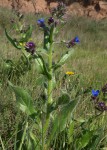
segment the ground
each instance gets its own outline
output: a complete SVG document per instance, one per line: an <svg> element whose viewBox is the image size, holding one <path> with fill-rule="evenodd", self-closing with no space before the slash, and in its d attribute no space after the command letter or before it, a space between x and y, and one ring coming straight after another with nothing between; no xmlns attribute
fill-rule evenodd
<svg viewBox="0 0 107 150"><path fill-rule="evenodd" d="M103 1L95 0L86 0L88 1L80 0L75 1L73 0L65 0L65 1L67 5L67 14L70 14L78 16L86 16L99 20L99 19L103 19L107 18L107 2L102 0ZM49 13L51 8L57 6L58 2L58 0L56 3L56 0L0 0L0 6L3 7L7 7L11 9L14 9L19 11L28 13L30 12L39 13L41 12L45 13Z"/></svg>

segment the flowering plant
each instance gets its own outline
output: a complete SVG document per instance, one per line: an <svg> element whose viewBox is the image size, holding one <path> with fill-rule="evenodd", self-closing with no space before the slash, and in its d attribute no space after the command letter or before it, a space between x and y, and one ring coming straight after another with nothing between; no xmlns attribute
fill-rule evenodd
<svg viewBox="0 0 107 150"><path fill-rule="evenodd" d="M53 46L55 43L55 39L56 31L58 34L57 26L62 23L62 17L64 14L65 7L66 6L61 3L60 2L57 8L54 12L51 17L49 17L47 21L43 18L38 19L37 22L38 27L43 31L44 35L43 48L38 50L37 45L33 40L30 40L32 33L33 29L31 25L23 32L23 25L17 27L17 31L21 34L21 38L19 39L13 39L8 33L6 29L5 30L6 35L8 39L15 48L21 51L22 55L21 60L22 62L22 57L24 57L25 64L27 64L32 67L31 63L35 62L35 66L38 72L44 80L43 83L44 87L44 91L41 97L43 103L41 104L41 108L37 108L37 107L33 105L33 100L31 96L21 87L20 87L13 85L9 80L8 83L15 93L16 97L17 103L21 111L26 114L28 119L26 120L24 132L22 136L22 140L26 140L25 139L25 133L27 133L29 127L28 124L28 120L29 118L33 120L34 124L36 124L37 128L36 127L37 131L36 134L41 135L43 136L38 136L38 138L42 138L39 142L37 149L48 149L51 145L55 138L56 137L57 137L59 133L65 130L68 121L69 123L70 121L70 117L72 113L78 102L78 98L77 100L71 100L71 99L69 95L70 94L64 93L58 98L56 103L56 101L53 97L53 92L57 85L56 75L56 71L65 63L68 58L72 55L73 49L67 49L65 53L58 61L53 64ZM34 137L32 130L29 130L29 138L35 143L30 146L34 148L37 144L37 142L36 137L32 139L31 133ZM68 44L70 44L69 48L71 47L72 48L75 44L80 42L78 37L76 37ZM22 70L22 72L16 68L20 73L20 74L24 76L23 71L27 72L29 69L25 70L25 65L23 65ZM23 141L19 144L19 150L23 149ZM66 75L72 75L75 73L71 72L66 72ZM12 66L15 70L14 64L15 63L11 64L8 65ZM60 105L62 108L59 110ZM65 49L66 47L66 43L64 43L65 45ZM65 117L65 113L66 111L66 115ZM11 74L12 70L10 73ZM17 71L16 74L17 76Z"/></svg>
<svg viewBox="0 0 107 150"><path fill-rule="evenodd" d="M54 48L54 44L57 43L55 37L58 32L58 25L63 23L62 18L65 12L65 6L63 3L59 3L58 7L52 10L52 15L47 19L41 18L36 21L38 28L42 30L44 35L43 44L43 48L38 48L38 43L31 39L33 29L32 24L26 28L20 22L19 26L16 26L16 30L20 33L20 38L16 39L11 37L5 28L5 33L8 39L15 48L21 52L21 56L18 61L14 63L12 60L5 60L6 68L8 65L8 84L14 92L16 97L17 106L23 113L25 118L21 126L17 131L16 141L19 141L15 145L19 150L24 149L34 149L41 150L54 149L59 149L59 144L61 149L82 149L86 148L89 149L91 144L93 147L93 139L95 139L94 146L99 139L99 134L96 135L97 127L89 127L97 115L93 116L88 119L83 119L75 118L74 111L77 107L80 97L80 95L86 93L82 88L80 89L78 88L79 80L79 76L76 76L76 73L71 71L67 71L61 79L60 73L56 72L64 65L67 60L71 56L74 51L74 46L80 42L78 35L68 42L63 40L58 44L63 44L65 47L65 53L60 57L58 61L54 60L53 56L55 52ZM43 89L42 93L40 93L39 101L33 99L29 93L21 87L13 85L12 77L13 73L20 81L20 76L25 75L32 67L34 63L35 68L39 75L39 79L33 76L40 84L39 84ZM91 97L94 102L96 108L103 112L107 109L106 104L102 101L98 103L99 90L92 90L92 97ZM60 88L60 93L56 97L54 96L55 90L60 87L60 84L62 84L63 89ZM80 132L74 135L75 128L80 130ZM106 92L106 86L102 89L105 94ZM74 93L71 100L70 92ZM71 78L75 77L74 78L74 82L71 82ZM64 141L63 143L62 137L64 137ZM20 133L20 139L18 139L19 135ZM19 20L21 21L22 16Z"/></svg>

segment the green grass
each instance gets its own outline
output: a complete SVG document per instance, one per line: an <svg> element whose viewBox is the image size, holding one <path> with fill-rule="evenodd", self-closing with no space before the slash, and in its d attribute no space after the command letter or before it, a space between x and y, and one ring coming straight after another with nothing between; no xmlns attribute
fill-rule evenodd
<svg viewBox="0 0 107 150"><path fill-rule="evenodd" d="M63 67L60 71L61 71L61 75L59 77L64 75L66 71L74 71L76 75L73 77L71 77L71 84L74 81L76 76L79 75L80 79L79 78L78 89L85 89L91 87L91 89L100 89L107 81L107 50L106 52L107 46L107 20L96 21L88 18L82 17L79 18L70 16L72 17L67 19L68 21L60 32L60 36L56 36L55 38L57 41L62 40L70 40L74 37L78 35L81 41L79 45L75 47L74 53L69 60ZM16 126L17 122L19 118L15 116L19 113L15 104L15 100L14 95L7 86L7 82L4 82L4 85L0 84L0 122L1 120L0 129L1 134L5 140L9 140L5 143L9 144L10 138L14 133L14 130ZM0 8L0 35L1 33L0 40L0 57L1 65L0 63L1 70L3 65L2 59L7 59L7 58L16 60L20 57L20 52L13 48L6 38L4 31L4 27L6 27L11 35L15 37L16 35L13 30L13 26L10 20L16 16L9 10ZM38 87L36 82L38 75L36 71L33 66L33 69L28 73L20 78L20 82L14 81L14 84L19 85L23 87L28 90L35 100L38 99L42 91L42 88ZM32 39L35 41L37 48L42 45L42 41L43 37L41 31L39 31L36 22L37 18L45 16L43 14L36 16L32 14L25 15L26 24L33 24L34 31ZM79 107L81 110L80 115L87 117L92 111L91 105L89 100L90 94L87 99L84 99ZM57 61L67 49L64 45L60 44L55 46L56 53L53 60ZM6 78L2 71L0 72L0 76L2 76L1 81ZM60 88L55 94L56 96L60 92ZM73 97L72 93L70 97ZM88 112L89 108L91 110ZM85 110L85 114L83 113ZM75 96L75 90L74 93Z"/></svg>

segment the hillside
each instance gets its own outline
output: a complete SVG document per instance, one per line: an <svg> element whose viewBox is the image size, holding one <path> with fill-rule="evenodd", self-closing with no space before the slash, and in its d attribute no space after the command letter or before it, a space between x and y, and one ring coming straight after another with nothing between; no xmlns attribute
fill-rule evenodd
<svg viewBox="0 0 107 150"><path fill-rule="evenodd" d="M91 0L63 0L63 1L67 6L67 14L70 14L80 16L88 16L97 19L102 19L107 18L107 1ZM3 7L8 7L8 8L17 10L23 12L31 12L38 13L42 12L49 13L49 10L57 5L59 1L53 0L0 0L0 6ZM61 0L60 2L62 2Z"/></svg>

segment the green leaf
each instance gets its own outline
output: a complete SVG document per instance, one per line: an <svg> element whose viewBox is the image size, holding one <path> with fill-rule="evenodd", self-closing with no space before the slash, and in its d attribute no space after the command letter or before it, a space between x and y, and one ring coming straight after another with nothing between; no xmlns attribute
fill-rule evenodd
<svg viewBox="0 0 107 150"><path fill-rule="evenodd" d="M11 38L8 34L5 28L5 32L6 36L13 46L18 49L22 49L21 48L17 43L16 40Z"/></svg>
<svg viewBox="0 0 107 150"><path fill-rule="evenodd" d="M3 66L3 70L8 72L11 68L12 70L12 68L14 65L13 61L8 59L9 60L4 60Z"/></svg>
<svg viewBox="0 0 107 150"><path fill-rule="evenodd" d="M74 109L76 108L78 101L79 100L75 100L71 101L67 104L60 108L59 107L57 111L56 109L56 115L53 121L53 125L51 130L51 134L49 138L48 145L50 143L52 139L54 139L55 136L59 133L64 130L67 124L71 118L71 114L72 114Z"/></svg>
<svg viewBox="0 0 107 150"><path fill-rule="evenodd" d="M35 61L37 65L39 72L40 73L44 75L49 79L53 78L52 77L49 73L46 65L44 60L42 56L38 54L39 55L35 56Z"/></svg>
<svg viewBox="0 0 107 150"><path fill-rule="evenodd" d="M81 136L83 137L80 137L77 141L77 145L78 145L77 149L81 150L82 148L86 147L92 138L93 135L95 131L93 130L91 131L87 131Z"/></svg>
<svg viewBox="0 0 107 150"><path fill-rule="evenodd" d="M32 131L28 131L31 133L28 133L26 141L26 149L31 150L38 148L39 144L38 144L36 139ZM39 142L40 142L40 141L39 140ZM37 147L37 145L38 145L38 146ZM39 149L40 149L40 148L39 147Z"/></svg>
<svg viewBox="0 0 107 150"><path fill-rule="evenodd" d="M56 86L56 81L55 74L53 73L52 80L52 84L53 90Z"/></svg>
<svg viewBox="0 0 107 150"><path fill-rule="evenodd" d="M36 57L35 60L36 65L35 66L38 72L38 73L43 74L44 73L43 64L40 58L38 57Z"/></svg>
<svg viewBox="0 0 107 150"><path fill-rule="evenodd" d="M27 42L31 36L32 34L32 29L33 31L32 25L30 25L27 30L25 34L24 33L24 37L18 42L23 42L21 43L26 42Z"/></svg>
<svg viewBox="0 0 107 150"><path fill-rule="evenodd" d="M68 93L63 93L58 99L56 103L57 103L58 107L60 105L62 105L66 104L70 102L70 97Z"/></svg>
<svg viewBox="0 0 107 150"><path fill-rule="evenodd" d="M44 84L46 81L46 80L45 76L42 75L40 76L36 79L36 86L44 86Z"/></svg>
<svg viewBox="0 0 107 150"><path fill-rule="evenodd" d="M28 115L30 115L35 114L35 110L33 104L32 97L27 93L29 92L27 92L22 88L17 86L11 85L13 84L9 82L9 84L15 93L17 103L20 109L20 110Z"/></svg>
<svg viewBox="0 0 107 150"><path fill-rule="evenodd" d="M55 70L62 66L72 54L74 51L73 49L69 51L63 56L62 57L59 61L55 66L53 66L54 71Z"/></svg>
<svg viewBox="0 0 107 150"><path fill-rule="evenodd" d="M69 144L72 143L73 139L73 135L74 127L74 123L73 120L69 126L67 134L68 132L67 136L68 134L68 142Z"/></svg>
<svg viewBox="0 0 107 150"><path fill-rule="evenodd" d="M48 51L49 50L50 42L49 36L50 36L49 30L47 26L45 29L44 27L44 49Z"/></svg>
<svg viewBox="0 0 107 150"><path fill-rule="evenodd" d="M98 127L97 133L93 135L91 144L89 144L89 146L90 150L97 149L98 149L98 146L101 140L102 138L103 140L104 135L104 131L101 127L100 130Z"/></svg>

